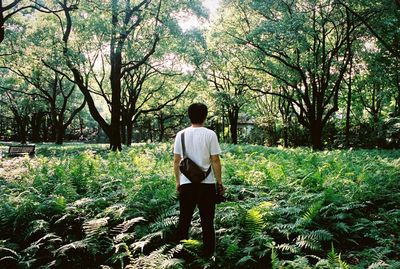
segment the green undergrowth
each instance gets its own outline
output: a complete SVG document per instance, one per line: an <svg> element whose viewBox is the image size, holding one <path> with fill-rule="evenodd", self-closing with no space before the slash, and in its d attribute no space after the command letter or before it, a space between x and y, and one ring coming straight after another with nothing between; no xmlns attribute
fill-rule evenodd
<svg viewBox="0 0 400 269"><path fill-rule="evenodd" d="M224 183L227 187L227 201L217 206L215 225L217 237L217 253L213 259L201 258L201 227L197 211L192 222L191 239L177 244L174 237L179 211L172 170L172 144L135 144L119 153L109 152L106 145L68 145L64 146L38 145L37 156L31 159L27 157L21 162L27 170L18 180L0 179L0 268L400 268L400 151L366 150L341 150L314 152L308 149L286 149L244 145L240 146L224 145L222 157Z"/></svg>

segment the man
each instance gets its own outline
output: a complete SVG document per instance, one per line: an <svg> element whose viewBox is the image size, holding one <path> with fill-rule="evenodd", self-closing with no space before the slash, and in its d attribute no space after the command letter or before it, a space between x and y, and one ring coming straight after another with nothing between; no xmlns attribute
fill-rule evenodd
<svg viewBox="0 0 400 269"><path fill-rule="evenodd" d="M217 182L218 191L223 194L224 190L221 177L221 165L219 156L221 151L216 134L203 126L207 116L207 109L206 105L199 103L194 103L188 107L188 115L192 124L191 126L179 132L175 138L174 151L174 172L176 180L176 188L179 193L180 213L178 228L178 240L188 239L188 234L191 221L196 205L198 206L201 220L203 239L203 255L208 256L213 255L215 250L215 239L214 222L216 193L215 186L215 177ZM182 149L181 136L184 131L185 154L200 167L205 173L211 165L213 171L199 184L194 184L179 171L179 164L183 155Z"/></svg>

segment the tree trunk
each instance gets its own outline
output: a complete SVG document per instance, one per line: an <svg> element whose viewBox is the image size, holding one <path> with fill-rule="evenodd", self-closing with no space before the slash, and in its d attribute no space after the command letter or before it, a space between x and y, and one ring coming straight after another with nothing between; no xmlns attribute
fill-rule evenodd
<svg viewBox="0 0 400 269"><path fill-rule="evenodd" d="M127 146L131 146L132 142L133 130L133 121L129 120L128 121L126 125L127 131L126 129L127 137L126 144Z"/></svg>
<svg viewBox="0 0 400 269"><path fill-rule="evenodd" d="M129 143L127 137L127 125L125 121L124 120L121 124L121 140L122 144L129 145Z"/></svg>
<svg viewBox="0 0 400 269"><path fill-rule="evenodd" d="M218 141L221 141L220 132L220 125L218 119L218 117L216 121L216 126L215 130L217 137Z"/></svg>
<svg viewBox="0 0 400 269"><path fill-rule="evenodd" d="M288 132L289 128L289 124L290 118L286 118L288 119L285 119L283 130L284 147L287 148L289 147L289 134Z"/></svg>
<svg viewBox="0 0 400 269"><path fill-rule="evenodd" d="M322 131L323 129L322 122L316 121L314 121L311 125L309 129L311 137L311 141L312 147L314 150L321 150L323 149L322 136Z"/></svg>
<svg viewBox="0 0 400 269"><path fill-rule="evenodd" d="M0 11L0 44L4 41L5 35L5 31L4 22L5 24L4 18L3 11ZM3 3L0 3L0 7L3 8L1 4Z"/></svg>
<svg viewBox="0 0 400 269"><path fill-rule="evenodd" d="M55 144L60 145L62 145L64 140L65 133L65 129L63 125L62 127L62 122L60 125L59 123L57 127L56 125L55 131L56 129L56 135Z"/></svg>
<svg viewBox="0 0 400 269"><path fill-rule="evenodd" d="M39 142L40 140L40 124L44 115L43 114L43 113L38 112L40 113L34 113L31 118L31 124L32 134L31 138L32 142Z"/></svg>
<svg viewBox="0 0 400 269"><path fill-rule="evenodd" d="M151 121L152 120L148 119L147 118L146 123L148 131L148 139L150 139L150 142L153 142L153 131L151 123Z"/></svg>
<svg viewBox="0 0 400 269"><path fill-rule="evenodd" d="M42 126L43 137L43 141L47 141L48 139L48 120L47 115L44 119Z"/></svg>
<svg viewBox="0 0 400 269"><path fill-rule="evenodd" d="M159 125L160 129L159 138L159 142L162 142L164 137L165 130L164 119L162 112L161 112L159 116Z"/></svg>
<svg viewBox="0 0 400 269"><path fill-rule="evenodd" d="M352 93L352 73L353 57L351 56L350 64L349 68L349 72L348 91L347 99L346 118L345 137L346 146L348 147L350 144L350 115L351 111Z"/></svg>
<svg viewBox="0 0 400 269"><path fill-rule="evenodd" d="M27 142L27 137L26 124L24 119L17 119L16 121L18 125L19 136L19 140L21 144L26 144Z"/></svg>
<svg viewBox="0 0 400 269"><path fill-rule="evenodd" d="M122 52L123 40L118 38L118 4L118 0L113 0L111 5L112 19L111 23L112 25L112 34L110 50L110 55L111 69L110 78L112 94L111 95L111 114L110 147L112 151L122 151L121 136L121 80L122 76L121 72L122 68Z"/></svg>
<svg viewBox="0 0 400 269"><path fill-rule="evenodd" d="M83 137L84 135L84 130L83 132L84 128L84 122L82 118L83 117L78 116L79 121L80 133L80 137Z"/></svg>
<svg viewBox="0 0 400 269"><path fill-rule="evenodd" d="M395 98L395 104L394 115L395 117L400 116L400 74L398 70L396 73L396 80L397 92L397 96Z"/></svg>
<svg viewBox="0 0 400 269"><path fill-rule="evenodd" d="M235 108L229 111L228 112L229 121L230 125L231 141L233 144L237 144L238 142L238 118L239 110Z"/></svg>

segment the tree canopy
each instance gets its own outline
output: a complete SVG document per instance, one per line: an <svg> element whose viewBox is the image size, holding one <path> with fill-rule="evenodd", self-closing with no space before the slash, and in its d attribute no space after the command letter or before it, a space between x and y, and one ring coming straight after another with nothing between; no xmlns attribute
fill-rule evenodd
<svg viewBox="0 0 400 269"><path fill-rule="evenodd" d="M398 147L400 143L400 118L399 32L400 3L395 0L386 0L377 4L373 1L283 0L221 0L217 9L211 17L201 1L133 0L85 1L34 1L1 1L0 9L1 37L0 47L1 89L0 110L2 114L0 126L0 139L26 142L53 141L60 144L65 140L84 140L109 142L111 150L121 150L123 144L129 145L134 141L171 139L178 129L185 125L185 107L192 102L206 102L211 109L207 125L216 131L220 140L225 142L293 146L310 146L314 148L359 146L364 147ZM181 25L187 20L194 20L198 23L188 29Z"/></svg>

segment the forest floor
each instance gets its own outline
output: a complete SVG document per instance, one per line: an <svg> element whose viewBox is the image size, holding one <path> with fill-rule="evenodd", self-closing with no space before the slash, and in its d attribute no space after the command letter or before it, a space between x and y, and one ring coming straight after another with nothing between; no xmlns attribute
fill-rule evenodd
<svg viewBox="0 0 400 269"><path fill-rule="evenodd" d="M288 149L246 145L223 145L222 164L227 201L217 205L215 225L217 238L217 251L214 259L204 259L201 255L201 229L198 212L193 219L190 240L177 243L174 238L179 212L172 171L172 144L135 144L119 153L108 152L108 145L69 143L63 146L37 145L36 156L10 158L3 154L0 165L0 268L381 268L400 268L400 150L336 150L315 152L306 148ZM6 151L6 145L2 144L0 150Z"/></svg>

